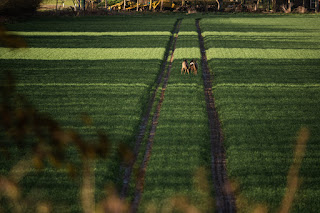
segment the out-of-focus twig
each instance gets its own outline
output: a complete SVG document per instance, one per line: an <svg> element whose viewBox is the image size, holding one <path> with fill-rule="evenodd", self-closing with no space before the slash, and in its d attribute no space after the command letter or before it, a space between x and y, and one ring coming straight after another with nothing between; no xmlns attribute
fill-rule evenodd
<svg viewBox="0 0 320 213"><path fill-rule="evenodd" d="M20 36L8 33L4 26L3 27L0 23L0 43L2 43L5 47L12 48L26 48L27 46L27 44L25 40Z"/></svg>
<svg viewBox="0 0 320 213"><path fill-rule="evenodd" d="M19 183L26 174L30 172L33 168L33 163L31 159L31 158L26 157L28 158L24 159L21 160L12 167L10 171L8 177L9 175L10 179L17 183Z"/></svg>
<svg viewBox="0 0 320 213"><path fill-rule="evenodd" d="M83 166L83 181L81 191L81 199L83 210L84 213L91 213L95 212L95 200L94 196L95 186L95 175L93 170L94 166L94 162L89 159L84 159Z"/></svg>
<svg viewBox="0 0 320 213"><path fill-rule="evenodd" d="M21 196L20 190L15 182L4 176L0 176L0 195L4 195L12 204L14 212L18 213L22 212L23 209L21 205L22 204L20 200Z"/></svg>
<svg viewBox="0 0 320 213"><path fill-rule="evenodd" d="M287 180L287 185L286 192L283 198L281 206L280 213L286 213L290 212L294 199L294 197L299 186L299 172L303 158L304 158L306 147L307 142L309 138L310 134L309 130L306 128L301 128L297 141L293 162L289 170Z"/></svg>

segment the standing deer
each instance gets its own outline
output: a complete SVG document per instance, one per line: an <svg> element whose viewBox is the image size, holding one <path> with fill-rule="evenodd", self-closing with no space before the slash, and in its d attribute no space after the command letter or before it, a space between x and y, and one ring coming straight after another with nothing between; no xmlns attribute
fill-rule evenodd
<svg viewBox="0 0 320 213"><path fill-rule="evenodd" d="M189 75L189 72L188 61L186 59L182 62L181 75L183 70L185 75L186 71Z"/></svg>
<svg viewBox="0 0 320 213"><path fill-rule="evenodd" d="M197 71L198 67L197 62L195 60L191 60L190 65L190 71L194 73L194 75L197 75Z"/></svg>

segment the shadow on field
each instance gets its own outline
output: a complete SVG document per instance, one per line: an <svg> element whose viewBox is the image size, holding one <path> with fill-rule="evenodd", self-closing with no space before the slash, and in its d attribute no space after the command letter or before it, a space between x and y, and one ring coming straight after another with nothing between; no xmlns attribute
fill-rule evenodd
<svg viewBox="0 0 320 213"><path fill-rule="evenodd" d="M17 31L24 29L21 31L40 32L135 32L144 31L148 32L163 31L167 31L172 28L177 18L170 16L165 17L160 15L162 19L154 19L155 15L151 15L147 19L148 15L142 16L126 16L128 15L110 16L106 17L102 16L72 17L74 18L66 17L61 17L57 16L53 17L41 17L41 19L28 20L28 22L24 22L16 23L13 25L8 26L8 30L12 30Z"/></svg>
<svg viewBox="0 0 320 213"><path fill-rule="evenodd" d="M224 83L231 83L248 84L252 83L269 84L307 84L305 85L319 84L320 82L318 69L320 65L320 61L316 59L245 59L213 59L209 61L209 65L215 69L215 84Z"/></svg>
<svg viewBox="0 0 320 213"><path fill-rule="evenodd" d="M317 31L318 30L309 29L305 29L301 28L301 29L286 27L276 27L273 25L259 25L253 26L255 25L244 24L238 23L234 24L230 23L226 24L221 24L217 23L216 25L215 23L215 27L214 31L221 32L266 32L270 33L281 32L285 32L292 33L296 32L309 33ZM203 31L205 32L207 27L203 27Z"/></svg>
<svg viewBox="0 0 320 213"><path fill-rule="evenodd" d="M135 83L145 85L150 85L154 82L159 71L159 67L161 66L161 60L62 60L58 61L52 60L0 60L0 68L5 69L14 70L15 75L21 84L28 83L33 84L41 83L45 84L56 83L92 83L90 84L99 83L111 84L124 82L127 84ZM25 75L26 71L29 75Z"/></svg>
<svg viewBox="0 0 320 213"><path fill-rule="evenodd" d="M138 36L130 35L130 40L124 38L128 36L106 36L100 35L102 36L23 36L27 42L29 47L34 48L161 48L167 45L168 39L167 35L163 36L159 35L140 35Z"/></svg>

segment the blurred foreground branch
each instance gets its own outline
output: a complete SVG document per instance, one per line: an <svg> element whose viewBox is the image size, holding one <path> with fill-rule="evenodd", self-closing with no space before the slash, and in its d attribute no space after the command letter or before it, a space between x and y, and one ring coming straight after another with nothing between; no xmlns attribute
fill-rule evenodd
<svg viewBox="0 0 320 213"><path fill-rule="evenodd" d="M0 24L0 44L6 47L11 48L26 48L27 46L26 41L21 37L20 36L8 33L5 27Z"/></svg>
<svg viewBox="0 0 320 213"><path fill-rule="evenodd" d="M32 14L34 14L39 7L42 0L1 0L0 3L0 14L3 16L15 17L27 15Z"/></svg>
<svg viewBox="0 0 320 213"><path fill-rule="evenodd" d="M310 134L310 129L303 127L299 130L295 148L292 163L288 172L287 179L287 187L286 185L285 193L282 198L282 201L279 207L275 212L284 213L289 213L294 203L294 199L301 183L301 179L299 177L299 173L302 163L304 157L306 152L307 141L309 140ZM240 187L237 181L233 181L233 189L236 193L237 199L237 207L239 210L244 209L250 209L249 212L258 213L266 213L271 212L267 204L261 203L252 203L241 194Z"/></svg>
<svg viewBox="0 0 320 213"><path fill-rule="evenodd" d="M289 170L287 178L287 186L285 195L284 195L281 208L279 212L282 213L286 213L290 212L294 199L296 193L299 187L299 171L301 167L302 161L305 155L306 145L309 138L310 134L309 130L306 128L301 128L297 141L293 162Z"/></svg>
<svg viewBox="0 0 320 213"><path fill-rule="evenodd" d="M23 212L28 204L21 194L18 186L20 181L30 172L34 170L34 168L41 169L49 165L45 162L48 162L57 169L65 169L72 178L76 175L76 167L73 163L67 156L67 151L68 147L73 146L77 148L83 165L82 204L85 212L93 212L95 208L94 189L95 191L94 166L94 161L99 158L106 158L110 152L111 148L111 143L106 134L101 131L97 130L97 141L94 143L89 143L81 138L79 134L72 130L65 130L53 119L49 115L42 113L37 110L21 95L16 92L15 84L15 80L10 72L6 72L1 75L5 77L0 87L0 114L1 118L0 125L0 152L2 156L7 156L7 158L12 158L12 150L22 150L18 153L25 153L21 156L14 155L15 158L19 158L16 164L11 167L10 171L8 171L8 175L0 177L0 197L5 196L11 202L15 212ZM92 124L90 117L86 115L82 115L83 124L90 125Z"/></svg>

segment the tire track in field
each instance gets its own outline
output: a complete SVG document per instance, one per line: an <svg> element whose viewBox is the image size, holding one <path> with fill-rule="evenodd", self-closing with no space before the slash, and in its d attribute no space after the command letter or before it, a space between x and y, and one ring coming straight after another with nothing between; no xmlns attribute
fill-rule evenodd
<svg viewBox="0 0 320 213"><path fill-rule="evenodd" d="M171 71L172 64L174 57L174 53L176 46L176 42L178 38L178 35L182 19L178 19L175 26L174 34L175 34L172 48L171 52L170 63L169 63L166 75L164 79L161 93L159 101L152 119L152 123L150 132L148 138L147 145L143 160L139 170L139 174L134 195L134 198L132 202L130 212L134 213L137 212L140 202L144 188L146 170L151 154L154 138L156 131L157 126L163 101L164 101L164 97Z"/></svg>
<svg viewBox="0 0 320 213"><path fill-rule="evenodd" d="M152 108L158 91L159 86L162 80L165 73L165 68L166 68L169 55L172 46L172 51L171 56L170 63L167 74L165 78L164 83L162 90L161 98L163 102L162 92L164 96L165 88L169 77L171 66L173 59L173 53L175 48L175 44L177 39L177 34L180 26L181 20L178 19L174 25L174 28L167 47L167 50L164 56L162 64L160 69L160 73L156 81L155 88L149 100L146 111L141 120L141 124L140 125L138 134L136 138L135 146L133 151L134 155L133 160L131 161L129 166L125 168L123 181L123 185L121 190L120 197L121 199L125 199L128 193L130 180L131 179L133 167L137 159L142 141L145 135ZM155 117L154 115L153 119L151 133L154 130L153 134L154 134L157 123L158 122L154 123ZM149 148L151 153L150 141L150 133L148 141L147 151ZM160 114L159 113L160 109L159 104L156 113ZM153 136L152 141L153 143Z"/></svg>
<svg viewBox="0 0 320 213"><path fill-rule="evenodd" d="M212 94L212 85L210 77L210 73L204 45L204 40L201 31L199 23L199 19L197 19L196 24L200 46L201 56L201 60L203 72L203 77L205 97L206 103L209 122L210 131L211 149L211 169L213 182L215 187L216 201L216 212L236 212L235 198L233 193L231 189L231 185L228 179L226 171L226 160L225 151L223 145L223 136L221 130L220 123L217 112L215 107L215 103L214 98Z"/></svg>

